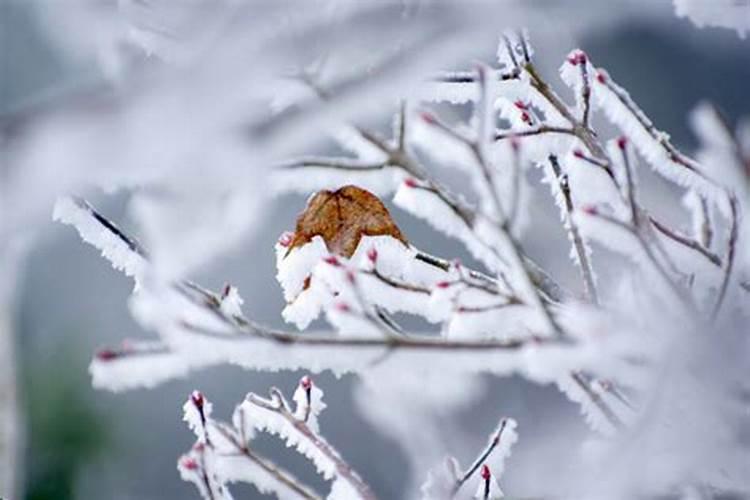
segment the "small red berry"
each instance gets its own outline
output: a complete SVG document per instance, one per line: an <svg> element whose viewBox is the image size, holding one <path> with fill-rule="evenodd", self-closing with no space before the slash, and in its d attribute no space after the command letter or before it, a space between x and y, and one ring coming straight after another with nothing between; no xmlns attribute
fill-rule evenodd
<svg viewBox="0 0 750 500"><path fill-rule="evenodd" d="M520 100L516 100L514 103L514 105L517 109L522 110L527 110L528 108L527 104Z"/></svg>
<svg viewBox="0 0 750 500"><path fill-rule="evenodd" d="M405 185L410 188L415 188L419 186L416 180L412 178L407 178L404 182Z"/></svg>
<svg viewBox="0 0 750 500"><path fill-rule="evenodd" d="M624 136L622 136L617 139L617 145L619 149L624 150L627 144L627 138Z"/></svg>
<svg viewBox="0 0 750 500"><path fill-rule="evenodd" d="M601 70L597 73L596 77L598 82L602 84L606 83L607 79L607 76L605 72Z"/></svg>
<svg viewBox="0 0 750 500"><path fill-rule="evenodd" d="M436 287L439 288L443 289L447 288L451 286L451 282L445 281L441 281L436 283Z"/></svg>
<svg viewBox="0 0 750 500"><path fill-rule="evenodd" d="M578 149L575 149L573 152L574 157L581 159L585 158L584 157L584 154L582 150Z"/></svg>
<svg viewBox="0 0 750 500"><path fill-rule="evenodd" d="M481 477L486 481L490 480L491 474L489 467L485 464L484 464L481 469Z"/></svg>
<svg viewBox="0 0 750 500"><path fill-rule="evenodd" d="M374 264L377 260L378 256L378 252L376 248L374 247L373 247L368 250L367 254L367 258Z"/></svg>
<svg viewBox="0 0 750 500"><path fill-rule="evenodd" d="M521 120L526 123L530 123L531 122L531 118L528 112L524 111L521 115Z"/></svg>

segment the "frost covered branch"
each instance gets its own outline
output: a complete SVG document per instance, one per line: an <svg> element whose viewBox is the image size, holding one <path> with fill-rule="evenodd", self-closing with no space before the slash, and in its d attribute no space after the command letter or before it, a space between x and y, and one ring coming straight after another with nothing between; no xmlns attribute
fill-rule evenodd
<svg viewBox="0 0 750 500"><path fill-rule="evenodd" d="M277 278L285 301L282 318L300 331L266 327L244 314L238 289L230 285L216 293L187 280L164 276L145 248L80 198L59 200L54 217L70 225L137 283L130 304L136 319L159 336L159 341L125 343L118 348L100 350L90 367L95 386L118 390L155 384L213 364L232 363L254 370L304 369L311 372L357 373L365 382L375 372L395 381L415 366L448 378L480 373L517 374L537 383L555 383L580 409L600 440L589 445L591 456L622 446L662 409L657 380L674 367L691 364L689 350L703 329L715 328L739 299L736 292L746 287L743 216L748 190L748 162L739 139L705 109L695 118L704 148L695 159L677 149L605 70L596 68L583 50L573 50L562 63L559 77L572 90L573 102L569 105L535 67L533 50L525 30L501 34L496 67L478 63L473 71L438 74L422 83L421 93L405 95L396 103L391 136L348 122L330 133L346 153L339 156L302 156L275 163L271 170L275 191L313 193L291 232L283 233L275 245ZM313 462L325 479L333 479L331 498L374 498L373 491L319 434L317 418L322 406L320 390L306 377L301 380L291 403L274 387L267 398L251 393L236 409L231 424L214 421L203 395L194 395L185 407L186 419L199 440L179 465L183 477L194 482L206 498L227 498L226 484L243 479L281 497L317 498L317 494L253 450L248 443L258 431L276 435ZM557 206L572 265L580 272L581 297L564 287L523 249L524 233L533 228L528 221L531 168L539 168ZM498 482L515 437L515 421L504 418L474 461L462 471L454 458L431 472L421 492L431 500L463 495L465 484L479 476L475 498L501 498ZM415 247L381 200L390 195L396 206L463 244L476 262L476 270ZM638 183L639 168L649 167L684 193L683 206L693 225L689 232L666 223L646 207ZM290 80L306 89L286 98L290 107L332 106L358 77L334 83L307 68ZM616 284L598 278L596 270L622 257L628 267ZM462 191L440 180L436 165L457 169L467 182ZM596 113L609 120L622 134L608 141L594 127ZM423 332L401 327L403 314L418 316L429 325ZM305 332L317 318L325 318L331 331ZM611 250L615 257L596 253L598 246ZM290 110L277 123L299 116ZM458 113L443 112L447 106L462 107ZM676 380L692 380L689 370Z"/></svg>

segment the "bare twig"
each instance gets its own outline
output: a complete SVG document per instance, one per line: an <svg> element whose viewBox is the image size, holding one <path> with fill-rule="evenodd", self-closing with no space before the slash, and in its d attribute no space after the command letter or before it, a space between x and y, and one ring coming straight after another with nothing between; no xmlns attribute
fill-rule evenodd
<svg viewBox="0 0 750 500"><path fill-rule="evenodd" d="M282 393L277 389L273 388L270 393L271 397L270 401L253 394L249 394L247 400L251 403L278 414L288 422L299 432L323 455L335 465L338 477L344 480L352 486L363 500L375 500L375 496L371 489L342 457L324 440L309 428L306 422L295 417L290 410Z"/></svg>
<svg viewBox="0 0 750 500"><path fill-rule="evenodd" d="M474 461L456 481L451 492L451 498L455 497L460 489L473 475L477 471L499 444L501 440L503 432L507 425L507 419L503 418L501 421L499 426L493 434L487 445L477 457Z"/></svg>
<svg viewBox="0 0 750 500"><path fill-rule="evenodd" d="M724 260L724 272L717 299L711 314L712 319L715 319L720 311L724 301L729 283L731 280L734 261L736 251L736 247L739 231L739 205L738 201L734 195L728 194L731 213L731 225L726 254Z"/></svg>
<svg viewBox="0 0 750 500"><path fill-rule="evenodd" d="M649 220L654 227L663 234L676 242L697 252L704 257L711 263L716 266L722 267L722 261L720 257L706 248L700 243L670 228L653 217L649 216Z"/></svg>
<svg viewBox="0 0 750 500"><path fill-rule="evenodd" d="M224 423L218 422L214 422L216 430L221 433L223 437L235 447L237 454L244 457L258 466L281 483L293 491L301 498L308 500L320 500L323 498L318 495L308 486L304 484L290 473L279 467L270 460L250 449L241 437L239 442L235 433L226 428ZM242 421L244 426L244 420L240 420Z"/></svg>
<svg viewBox="0 0 750 500"><path fill-rule="evenodd" d="M569 182L566 174L562 173L557 157L551 154L548 159L558 183L565 204L567 228L577 256L585 290L586 295L592 303L598 304L599 300L593 273L586 248L577 226L573 220L572 216L574 209Z"/></svg>
<svg viewBox="0 0 750 500"><path fill-rule="evenodd" d="M575 381L588 397L597 407L612 426L616 429L621 429L625 426L621 420L612 410L595 390L590 385L584 376L579 372L571 372L571 378Z"/></svg>

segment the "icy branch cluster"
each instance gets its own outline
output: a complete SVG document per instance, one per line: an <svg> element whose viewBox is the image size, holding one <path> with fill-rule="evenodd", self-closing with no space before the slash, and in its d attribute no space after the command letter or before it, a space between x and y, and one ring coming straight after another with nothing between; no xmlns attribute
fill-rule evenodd
<svg viewBox="0 0 750 500"><path fill-rule="evenodd" d="M333 135L347 156L293 158L269 168L277 190L310 193L329 189L332 197L369 190L463 244L476 261L474 266L435 256L392 234L357 231L342 223L335 237L357 242L353 253L344 252L321 232L298 242L303 226L281 236L276 244L277 278L286 303L282 318L301 331L323 316L333 331L322 333L267 328L244 315L239 291L229 284L217 294L160 267L165 256L154 256L82 200L64 198L57 203L54 218L72 225L116 267L137 281L130 308L140 324L158 334L158 342L130 342L98 353L91 365L94 386L115 390L147 387L213 364L231 363L255 370L303 369L309 372L357 373L366 384L375 376L386 390L403 390L400 373L438 374L447 378L486 373L522 376L537 383L555 383L581 410L597 436L574 454L581 459L563 493L605 497L609 494L654 495L696 486L731 492L747 489L748 467L738 437L721 424L737 417L736 391L747 390L746 378L731 368L720 374L693 369L704 358L715 363L721 352L747 349L747 341L719 333L746 301L748 256L742 217L748 194L748 138L729 130L709 105L697 109L692 121L703 146L695 160L677 149L606 70L596 67L583 50L573 50L563 62L559 74L573 96L571 104L561 98L533 64L534 53L526 31L502 33L495 63L432 76L398 106L391 139L354 123L344 123ZM322 391L306 376L297 388L291 405L277 388L266 398L251 394L236 408L230 424L214 420L207 398L196 391L185 404L185 420L198 437L195 445L178 463L182 478L194 482L205 498L231 498L226 484L244 480L282 498L318 498L316 493L252 449L255 434L269 432L311 461L323 478L333 481L329 498L375 498L370 488L319 433ZM464 471L453 457L430 471L421 491L424 498L500 498L504 464L516 439L514 419L504 418L479 456ZM571 260L580 275L580 292L566 288L523 249L523 235L537 228L530 218L531 197L549 193L557 205ZM638 180L648 168L681 191L688 226L681 230L650 211L641 200ZM284 85L274 104L277 114L337 98L311 70L295 76L295 86ZM461 195L438 179L440 169L457 169L468 182ZM402 314L421 316L433 329L412 333L398 323ZM638 449L669 462L656 476L646 469ZM600 262L625 268L614 284L596 275ZM432 396L427 382L416 391L426 399L449 405L451 389ZM607 140L593 125L606 119L622 134ZM699 393L710 393L718 404L700 405ZM670 428L666 438L655 429ZM593 474L602 481L582 481ZM700 448L685 441L700 439Z"/></svg>

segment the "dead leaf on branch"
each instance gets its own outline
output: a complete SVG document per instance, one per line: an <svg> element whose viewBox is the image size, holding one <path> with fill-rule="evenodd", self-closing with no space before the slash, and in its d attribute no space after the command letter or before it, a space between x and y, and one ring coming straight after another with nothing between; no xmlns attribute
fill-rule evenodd
<svg viewBox="0 0 750 500"><path fill-rule="evenodd" d="M306 208L297 218L295 232L287 254L294 248L302 246L311 241L314 236L321 236L330 252L349 258L354 254L362 236L373 236L388 235L407 245L407 240L403 235L387 209L378 197L368 191L353 185L348 185L333 191L324 190L316 193L310 200Z"/></svg>

